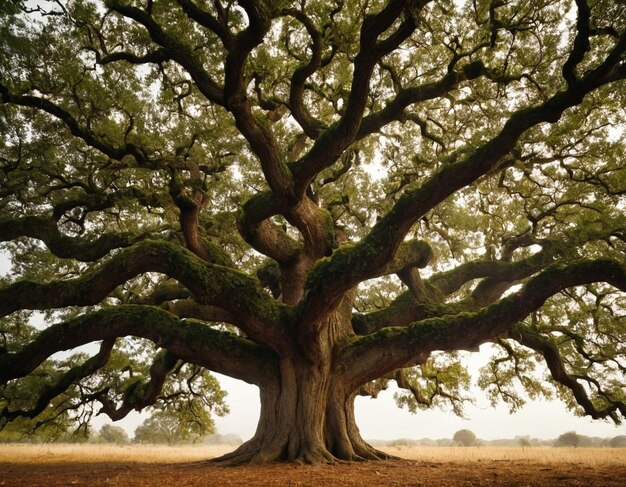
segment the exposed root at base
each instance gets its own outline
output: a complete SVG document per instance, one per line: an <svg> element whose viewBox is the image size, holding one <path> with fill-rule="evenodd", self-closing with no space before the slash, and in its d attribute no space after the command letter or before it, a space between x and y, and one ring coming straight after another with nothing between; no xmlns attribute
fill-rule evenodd
<svg viewBox="0 0 626 487"><path fill-rule="evenodd" d="M399 460L400 458L375 449L371 447L354 449L359 451L347 458L343 458L335 456L325 448L314 448L299 452L298 456L294 458L286 458L278 453L274 450L260 448L245 444L234 451L219 457L209 460L209 463L219 466L229 467L233 466L252 465L258 465L279 462L283 462L304 465L327 464L345 464L355 462L384 461L387 460Z"/></svg>

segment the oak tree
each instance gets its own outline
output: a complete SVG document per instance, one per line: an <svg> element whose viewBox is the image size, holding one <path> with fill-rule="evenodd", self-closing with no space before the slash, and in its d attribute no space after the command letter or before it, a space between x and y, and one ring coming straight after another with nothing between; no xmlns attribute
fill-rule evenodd
<svg viewBox="0 0 626 487"><path fill-rule="evenodd" d="M467 429L457 430L453 436L453 441L459 445L467 447L476 445L477 441L476 435L470 430Z"/></svg>
<svg viewBox="0 0 626 487"><path fill-rule="evenodd" d="M39 385L31 404L17 402L6 392L0 405L2 422L46 411L46 404L67 399L73 408L94 404L114 419L161 402L185 380L167 382L173 374L221 373L259 386L262 411L255 436L221 461L239 463L284 459L309 462L385 458L361 438L353 413L356 394L376 395L391 380L407 392L398 401L415 408L447 403L460 410L468 378L458 350L474 350L488 341L501 351L482 372L480 382L492 397L520 406L519 383L529 395L556 393L582 414L619 421L626 415L625 232L624 108L626 100L626 6L619 0L337 0L331 1L167 0L2 1L0 29L0 241L12 260L12 273L0 286L0 380L4 391ZM71 367L58 370L56 353L96 342L100 350ZM545 362L548 379L534 369ZM191 385L187 397L203 393ZM138 360L141 373L129 373Z"/></svg>
<svg viewBox="0 0 626 487"><path fill-rule="evenodd" d="M130 442L128 435L124 429L118 426L108 424L104 424L101 428L99 432L99 438L101 442L112 444L118 444L122 445Z"/></svg>

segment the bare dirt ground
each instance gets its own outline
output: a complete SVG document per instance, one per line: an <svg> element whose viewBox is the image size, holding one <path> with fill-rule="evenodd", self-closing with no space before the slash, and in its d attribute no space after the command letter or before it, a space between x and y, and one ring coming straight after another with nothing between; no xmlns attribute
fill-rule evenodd
<svg viewBox="0 0 626 487"><path fill-rule="evenodd" d="M386 448L388 452L406 459L393 461L309 466L285 464L223 468L211 464L204 459L223 453L224 447L189 447L185 448L88 446L64 445L44 446L0 445L0 486L278 486L339 486L343 487L364 486L587 486L625 487L626 483L626 449L486 448Z"/></svg>

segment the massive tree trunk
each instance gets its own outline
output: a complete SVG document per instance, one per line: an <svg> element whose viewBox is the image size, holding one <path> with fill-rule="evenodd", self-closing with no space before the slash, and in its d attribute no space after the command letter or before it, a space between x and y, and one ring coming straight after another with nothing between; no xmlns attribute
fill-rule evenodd
<svg viewBox="0 0 626 487"><path fill-rule="evenodd" d="M216 460L227 464L252 463L261 463L278 460L297 461L307 463L330 462L338 460L381 459L387 457L384 453L376 451L361 438L354 416L354 401L356 393L347 384L344 377L347 365L337 357L337 351L341 349L343 341L352 333L351 321L353 293L347 293L338 308L316 327L320 333L300 336L290 354L280 358L279 374L272 383L260 385L261 412L255 436L235 451Z"/></svg>
<svg viewBox="0 0 626 487"><path fill-rule="evenodd" d="M332 462L338 460L350 461L366 459L370 460L388 458L385 454L374 449L362 439L355 421L354 410L355 393L348 391L327 366L301 361L282 360L280 377L273 386L260 388L261 408L259 423L254 437L233 452L216 460L228 464L251 463L261 463L278 460L297 461L305 463Z"/></svg>

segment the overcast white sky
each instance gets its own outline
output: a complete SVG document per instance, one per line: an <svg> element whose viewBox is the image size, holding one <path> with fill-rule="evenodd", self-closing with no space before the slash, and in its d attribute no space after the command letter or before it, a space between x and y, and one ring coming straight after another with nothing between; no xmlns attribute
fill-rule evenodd
<svg viewBox="0 0 626 487"><path fill-rule="evenodd" d="M553 439L565 432L574 430L580 434L591 436L610 437L626 433L626 425L617 427L611 422L578 417L565 409L564 405L557 401L530 402L518 413L511 415L505 406L492 407L482 392L476 388L476 405L466 407L466 419L460 418L450 412L437 410L423 411L413 414L396 406L393 398L396 387L391 387L376 399L361 397L356 398L356 416L363 438L387 440L399 438L450 438L458 429L469 428L481 439L511 438L518 435L529 435L536 438ZM218 376L223 388L228 392L227 401L231 411L229 415L216 419L218 433L239 435L244 441L254 434L259 415L258 389L246 383L223 376ZM143 421L143 417L136 412L116 424L123 427L132 435L136 427ZM470 362L470 371L475 371L487 358L487 352L473 353ZM0 252L0 276L8 272L9 266L7 259ZM108 421L104 418L98 418L96 427Z"/></svg>

